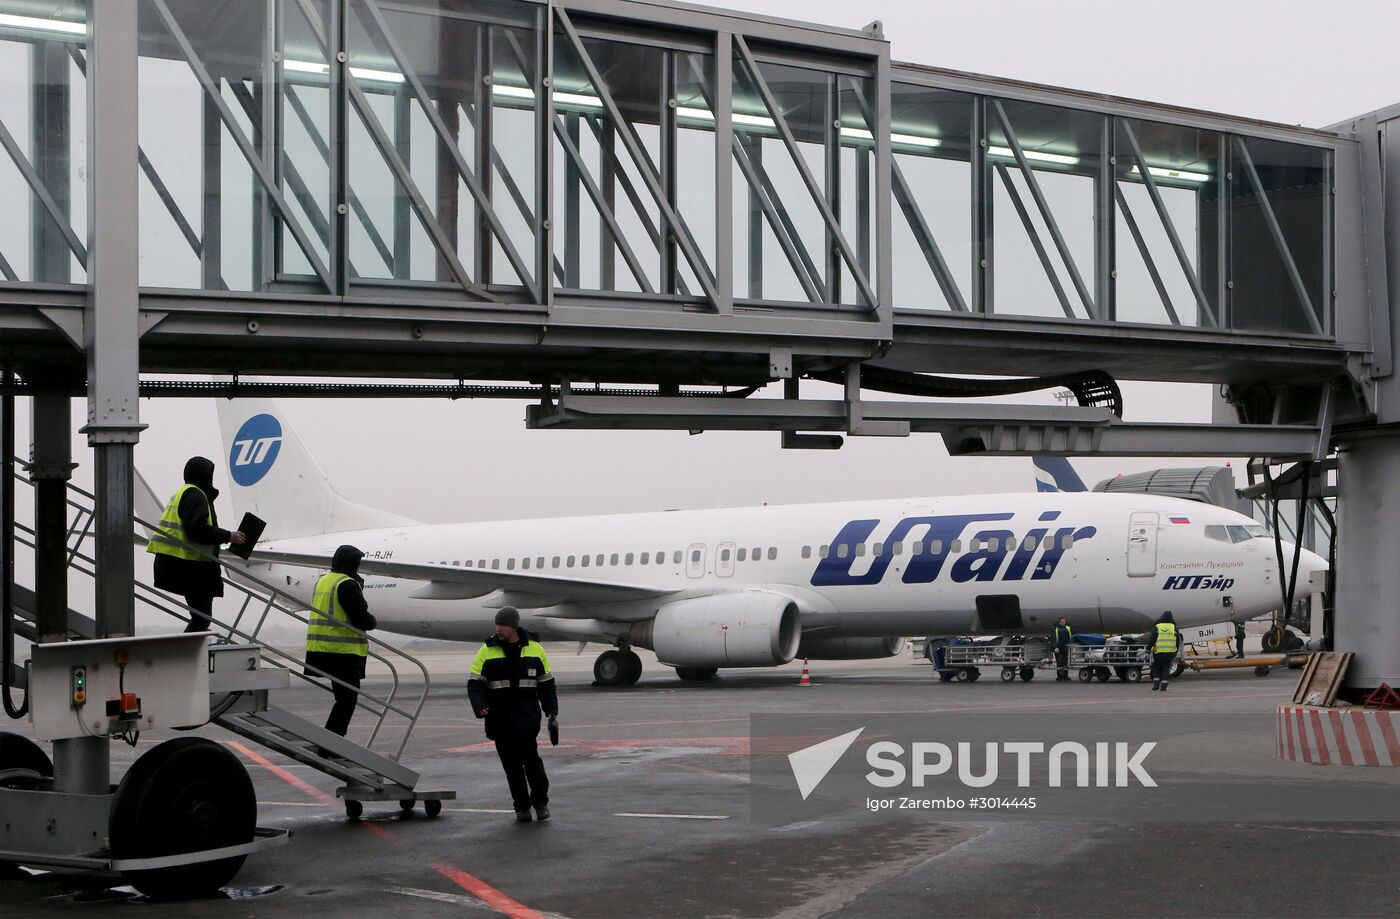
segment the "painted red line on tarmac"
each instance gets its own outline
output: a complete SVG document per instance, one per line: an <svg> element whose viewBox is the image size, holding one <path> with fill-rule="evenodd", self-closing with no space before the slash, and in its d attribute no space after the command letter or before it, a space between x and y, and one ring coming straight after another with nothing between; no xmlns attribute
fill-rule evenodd
<svg viewBox="0 0 1400 919"><path fill-rule="evenodd" d="M443 876L478 898L494 909L513 919L544 919L542 914L520 903L499 890L461 869L442 863L433 863L432 867Z"/></svg>
<svg viewBox="0 0 1400 919"><path fill-rule="evenodd" d="M919 709L910 709L895 711L849 712L827 711L831 715L854 714L908 715L965 712L1056 708L1074 706L1087 706L1120 704L1126 700L1120 698L1101 700L1088 700L1048 703L1036 703ZM1186 696L1182 695L1175 697L1187 702L1210 700L1268 698L1279 698L1275 692L1265 693L1201 695Z"/></svg>
<svg viewBox="0 0 1400 919"><path fill-rule="evenodd" d="M227 745L236 750L246 758L268 770L289 784L310 796L325 803L334 803L335 799L301 779L244 746L236 741L226 741Z"/></svg>

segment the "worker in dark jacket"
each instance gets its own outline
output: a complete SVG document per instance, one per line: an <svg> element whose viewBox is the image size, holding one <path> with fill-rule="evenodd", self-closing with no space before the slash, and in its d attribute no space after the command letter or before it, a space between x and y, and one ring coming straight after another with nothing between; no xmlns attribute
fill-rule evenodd
<svg viewBox="0 0 1400 919"><path fill-rule="evenodd" d="M331 569L318 580L315 588L307 635L306 668L311 675L325 675L341 682L331 684L334 702L325 724L326 730L345 737L357 703L359 686L365 674L368 640L363 633L378 626L375 617L369 612L363 591L363 580L357 572L364 553L353 545L341 545L334 554Z"/></svg>
<svg viewBox="0 0 1400 919"><path fill-rule="evenodd" d="M1182 644L1182 636L1174 621L1173 614L1167 610L1157 619L1152 636L1152 655L1151 674L1153 682L1152 690L1167 691L1174 661L1180 651Z"/></svg>
<svg viewBox="0 0 1400 919"><path fill-rule="evenodd" d="M1234 626L1235 634L1234 638L1236 647L1235 657L1240 658L1245 658L1244 647L1246 636L1246 629L1243 621L1235 621Z"/></svg>
<svg viewBox="0 0 1400 919"><path fill-rule="evenodd" d="M540 821L549 819L547 775L537 749L537 738L541 725L541 708L554 725L558 710L556 687L545 650L533 634L520 628L520 613L513 607L501 607L495 618L495 635L484 643L472 663L468 687L469 698L475 717L485 719L486 738L493 740L507 777L517 821L530 822L532 805Z"/></svg>
<svg viewBox="0 0 1400 919"><path fill-rule="evenodd" d="M149 541L147 551L154 554L154 583L157 588L182 595L192 613L185 632L204 631L210 629L213 598L223 596L223 582L217 558L220 544L241 545L246 539L241 531L232 532L218 527L214 501L220 493L213 485L214 462L201 456L194 456L184 466L184 484L174 494L166 506L156 532Z"/></svg>
<svg viewBox="0 0 1400 919"><path fill-rule="evenodd" d="M1056 663L1056 681L1069 681L1068 662L1069 649L1073 636L1072 629L1068 626L1066 617L1060 617L1051 635L1051 641Z"/></svg>

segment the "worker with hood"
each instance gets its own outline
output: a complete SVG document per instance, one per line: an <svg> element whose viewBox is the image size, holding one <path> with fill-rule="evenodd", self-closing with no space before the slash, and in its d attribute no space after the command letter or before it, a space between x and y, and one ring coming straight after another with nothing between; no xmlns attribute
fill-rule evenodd
<svg viewBox="0 0 1400 919"><path fill-rule="evenodd" d="M1182 643L1181 632L1175 624L1171 611L1165 611L1158 619L1152 634L1151 651L1152 656L1151 673L1154 691L1167 691L1174 661L1180 650Z"/></svg>
<svg viewBox="0 0 1400 919"><path fill-rule="evenodd" d="M308 625L305 665L309 675L330 677L334 703L325 724L327 730L342 737L346 735L358 698L358 688L365 674L368 640L364 633L378 626L375 617L369 612L358 570L365 553L353 545L340 545L334 553L331 570L320 577L316 585Z"/></svg>
<svg viewBox="0 0 1400 919"><path fill-rule="evenodd" d="M231 531L219 528L214 503L220 491L213 485L214 462L204 457L195 455L185 463L182 485L167 503L156 531L148 543L147 551L154 554L154 583L157 588L182 595L191 611L191 618L185 627L186 632L206 631L210 628L213 599L223 595L223 582L217 558L221 544L241 545L246 539L241 531Z"/></svg>

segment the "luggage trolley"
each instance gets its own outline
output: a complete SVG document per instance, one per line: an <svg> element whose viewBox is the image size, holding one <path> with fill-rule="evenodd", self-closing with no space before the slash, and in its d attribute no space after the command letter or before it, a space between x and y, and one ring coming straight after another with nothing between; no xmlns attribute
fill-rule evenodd
<svg viewBox="0 0 1400 919"><path fill-rule="evenodd" d="M1089 645L1071 644L1069 650L1068 667L1078 670L1079 680L1087 683L1096 679L1106 683L1115 672L1121 682L1138 682L1143 678L1144 670L1150 666L1150 658L1147 644L1108 643L1101 645Z"/></svg>
<svg viewBox="0 0 1400 919"><path fill-rule="evenodd" d="M971 644L949 645L943 649L943 669L955 671L955 679L974 682L981 676L980 667L1001 667L1001 680L1011 682L1019 675L1022 681L1028 682L1034 678L1036 666L1043 660L1027 654L1028 646L1021 644L1007 644L981 645Z"/></svg>

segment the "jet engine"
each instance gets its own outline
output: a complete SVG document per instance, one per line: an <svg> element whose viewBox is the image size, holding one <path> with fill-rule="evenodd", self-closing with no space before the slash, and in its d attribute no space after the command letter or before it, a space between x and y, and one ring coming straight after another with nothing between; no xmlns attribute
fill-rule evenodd
<svg viewBox="0 0 1400 919"><path fill-rule="evenodd" d="M848 660L888 658L899 654L906 646L906 639L902 637L891 637L881 638L861 637L859 638L804 638L800 643L796 656L814 660Z"/></svg>
<svg viewBox="0 0 1400 919"><path fill-rule="evenodd" d="M789 597L766 591L745 591L671 602L661 607L653 620L634 627L631 639L633 644L654 650L659 660L672 666L698 668L773 666L788 663L796 655L801 635L798 605Z"/></svg>

